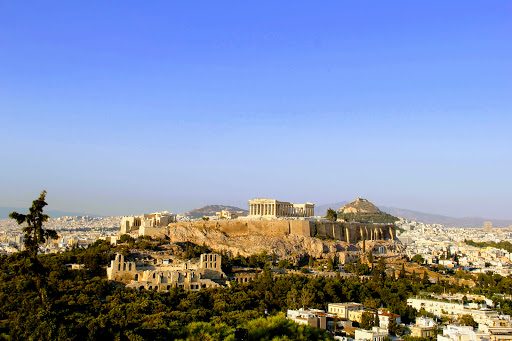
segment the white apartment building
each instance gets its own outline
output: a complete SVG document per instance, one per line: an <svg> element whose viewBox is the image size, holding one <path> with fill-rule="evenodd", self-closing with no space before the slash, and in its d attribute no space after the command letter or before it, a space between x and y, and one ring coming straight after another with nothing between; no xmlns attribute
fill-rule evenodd
<svg viewBox="0 0 512 341"><path fill-rule="evenodd" d="M473 328L474 327L468 326L449 325L443 328L443 334L437 334L437 341L485 341L489 340L488 334L476 333Z"/></svg>
<svg viewBox="0 0 512 341"><path fill-rule="evenodd" d="M385 337L389 335L388 330L384 328L377 327L373 326L371 330L357 329L356 328L355 335L355 340L360 341L364 340L367 341L382 341Z"/></svg>
<svg viewBox="0 0 512 341"><path fill-rule="evenodd" d="M401 319L400 315L394 314L389 312L385 312L379 311L378 315L379 319L379 326L383 328L388 329L390 321L393 319L395 319L398 325L399 324L401 323Z"/></svg>
<svg viewBox="0 0 512 341"><path fill-rule="evenodd" d="M477 323L493 327L506 327L511 326L511 317L507 315L501 315L496 311L485 308L479 309L474 309L466 308L463 304L423 299L411 298L406 301L408 305L418 310L424 309L428 312L440 317L444 316L456 319L460 318L463 315L471 315Z"/></svg>

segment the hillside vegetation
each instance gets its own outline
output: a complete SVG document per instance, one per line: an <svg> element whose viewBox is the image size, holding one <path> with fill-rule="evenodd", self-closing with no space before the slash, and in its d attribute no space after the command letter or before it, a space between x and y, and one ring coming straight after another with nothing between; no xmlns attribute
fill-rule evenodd
<svg viewBox="0 0 512 341"><path fill-rule="evenodd" d="M98 241L87 249L76 249L60 254L40 255L34 260L21 253L0 257L0 340L225 340L233 340L234 329L238 327L248 328L250 340L333 340L330 335L321 330L295 324L285 319L283 314L288 309L296 309L302 306L324 310L327 302L360 302L371 308L384 307L402 316L402 322L408 323L421 313L406 305L406 299L423 291L434 292L467 292L468 288L455 281L445 281L440 278L438 283L432 283L426 278L403 272L398 279L386 276L386 266L381 260L366 269L372 278L363 282L357 277L346 279L292 275L275 277L270 270L271 255L256 259L239 257L226 259L226 264L253 264L264 267L264 272L252 282L245 284L231 283L231 287L209 288L194 292L175 288L167 292L129 289L106 279L105 268L116 252L126 252L142 241L134 241L133 245L114 248L104 241ZM492 297L494 293L510 293L512 280L498 275L478 274L478 286L472 291ZM512 301L500 299L499 309L509 315L512 311ZM70 270L66 264L83 263L86 269Z"/></svg>
<svg viewBox="0 0 512 341"><path fill-rule="evenodd" d="M357 199L345 205L338 209L338 213L337 217L346 221L365 222L392 224L400 219L391 215L387 213L382 211L370 201L362 198L357 198Z"/></svg>

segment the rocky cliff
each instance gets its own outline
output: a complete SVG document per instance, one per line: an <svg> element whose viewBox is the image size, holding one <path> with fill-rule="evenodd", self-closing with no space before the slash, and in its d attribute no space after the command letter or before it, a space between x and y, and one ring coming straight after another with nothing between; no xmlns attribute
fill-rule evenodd
<svg viewBox="0 0 512 341"><path fill-rule="evenodd" d="M219 252L223 250L234 256L238 254L247 256L265 251L269 254L275 253L278 259L288 259L293 262L297 262L309 255L319 259L337 255L341 262L350 261L359 256L363 242L352 244L345 241L327 240L313 237L290 234L282 237L254 234L231 236L217 229L200 228L176 224L169 227L166 234L172 242L182 242L189 241L200 245L204 244ZM367 240L365 247L367 251L371 249L383 251L389 256L398 255L403 251L404 247L399 241L391 240Z"/></svg>
<svg viewBox="0 0 512 341"><path fill-rule="evenodd" d="M374 247L376 251L382 246L381 251L393 253L398 253L402 251L402 246L400 242L395 240L395 231L393 225L371 224L354 224L335 222L324 222L301 220L242 220L236 219L227 221L199 221L174 223L165 228L155 228L147 231L153 236L165 236L173 242L182 242L189 241L200 245L205 244L218 251L224 250L233 255L239 254L245 256L262 252L275 253L278 257L297 261L308 255L318 258L323 258L336 253L341 261L349 260L360 252L364 240L367 250Z"/></svg>

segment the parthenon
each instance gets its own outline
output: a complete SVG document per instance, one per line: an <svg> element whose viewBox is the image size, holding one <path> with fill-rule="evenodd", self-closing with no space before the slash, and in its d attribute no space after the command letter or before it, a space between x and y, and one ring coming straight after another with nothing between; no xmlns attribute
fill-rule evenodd
<svg viewBox="0 0 512 341"><path fill-rule="evenodd" d="M288 202L279 201L274 199L253 199L249 201L249 216L279 217L309 217L314 216L314 204L309 202L305 204L296 204Z"/></svg>

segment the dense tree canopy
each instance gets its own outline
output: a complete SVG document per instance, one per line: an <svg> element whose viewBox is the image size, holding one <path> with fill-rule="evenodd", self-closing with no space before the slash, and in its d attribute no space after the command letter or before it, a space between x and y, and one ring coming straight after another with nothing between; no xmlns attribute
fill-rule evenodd
<svg viewBox="0 0 512 341"><path fill-rule="evenodd" d="M262 330L274 330L276 334L268 334L291 339L325 339L329 337L323 332L292 324L280 315L288 309L303 307L326 309L327 303L352 301L364 303L376 307L383 306L402 316L402 321L406 323L414 320L417 312L405 303L408 296L427 290L436 290L435 285L405 278L397 281L384 275L385 265L380 259L374 268L375 280L364 282L355 277L349 279L317 277L308 277L303 275L273 276L268 267L271 257L266 255L255 256L253 261L239 256L231 259L226 256L226 263L265 262L264 271L255 281L245 284L231 283L231 287L204 289L198 292L188 292L176 289L166 292L127 289L105 279L105 267L117 251L104 241L99 241L86 249L75 249L61 254L39 255L38 259L46 270L47 300L45 304L36 299L38 295L34 275L24 270L25 257L18 253L0 258L0 334L17 339L72 339L83 340L102 339L125 340L152 339L200 339L200 335L211 335L204 339L215 339L216 335L231 335L235 327L246 327L255 341ZM87 269L71 270L65 264L84 263ZM270 319L265 318L266 312L274 317ZM447 285L447 290L458 288Z"/></svg>

